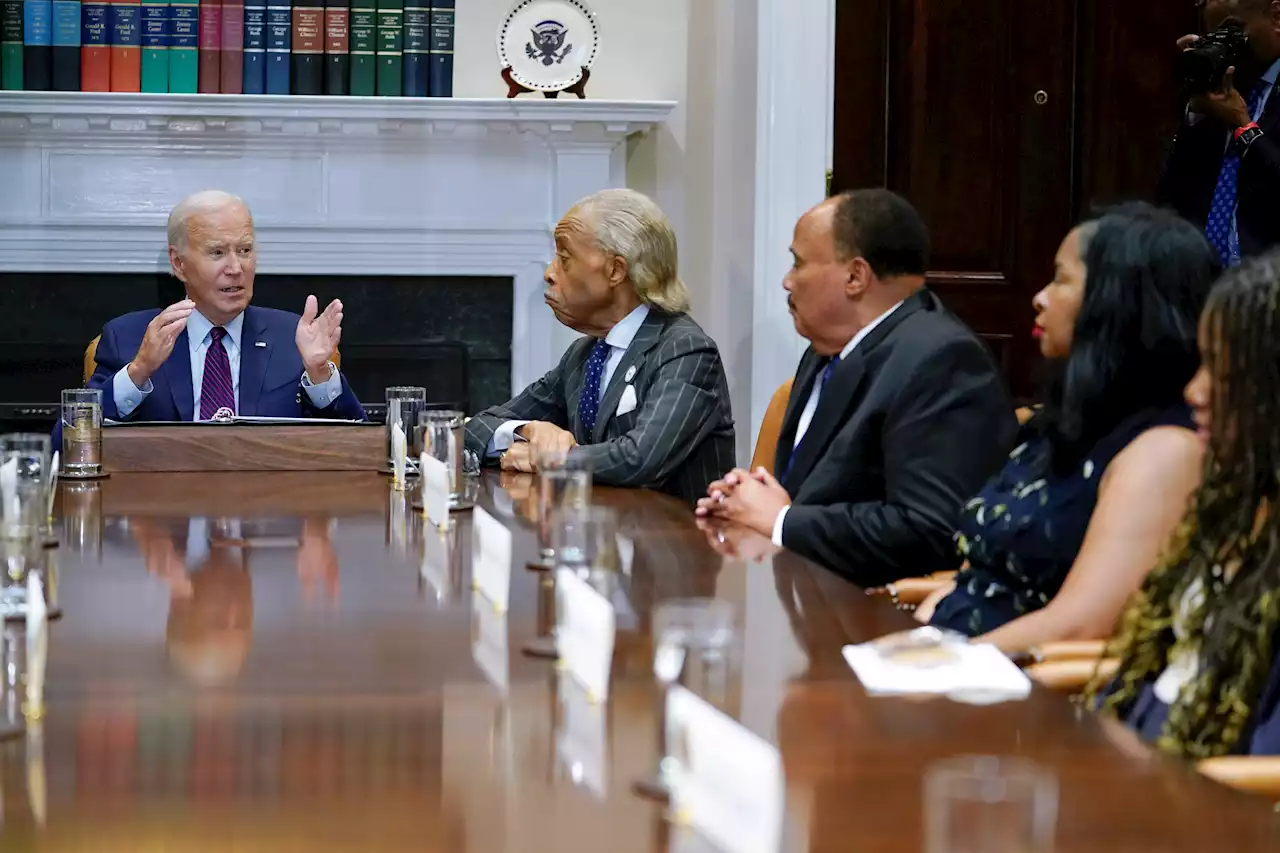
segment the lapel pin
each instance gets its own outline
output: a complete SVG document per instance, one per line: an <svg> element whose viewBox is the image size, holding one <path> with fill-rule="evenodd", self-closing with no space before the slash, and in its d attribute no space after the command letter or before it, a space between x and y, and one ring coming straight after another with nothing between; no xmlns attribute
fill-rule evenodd
<svg viewBox="0 0 1280 853"><path fill-rule="evenodd" d="M628 383L632 381L636 373L637 369L635 365L631 365L628 369L623 380Z"/></svg>
<svg viewBox="0 0 1280 853"><path fill-rule="evenodd" d="M265 348L267 345L265 341L258 341L256 342L255 343L255 347L261 348Z"/></svg>

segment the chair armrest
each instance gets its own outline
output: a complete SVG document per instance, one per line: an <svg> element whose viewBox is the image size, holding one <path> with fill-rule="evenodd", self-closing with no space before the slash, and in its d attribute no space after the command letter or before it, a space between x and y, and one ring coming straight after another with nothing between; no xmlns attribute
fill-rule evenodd
<svg viewBox="0 0 1280 853"><path fill-rule="evenodd" d="M925 577L921 578L908 578L880 587L867 589L865 594L877 597L888 597L899 607L911 609L919 605L935 591L948 585L952 580L945 578Z"/></svg>
<svg viewBox="0 0 1280 853"><path fill-rule="evenodd" d="M1107 640L1084 640L1080 641L1063 641L1047 643L1031 649L1031 656L1032 662L1037 664L1057 661L1072 660L1085 660L1092 662L1103 656L1106 650Z"/></svg>
<svg viewBox="0 0 1280 853"><path fill-rule="evenodd" d="M1103 678L1110 678L1118 668L1119 661L1115 659L1104 659L1099 663L1094 659L1066 659L1032 664L1024 669L1025 673L1036 682L1051 689L1066 692L1075 692L1084 688L1093 677L1096 667Z"/></svg>
<svg viewBox="0 0 1280 853"><path fill-rule="evenodd" d="M1201 760L1197 765L1197 769L1205 775L1224 785L1249 793L1265 795L1280 798L1280 757L1270 756L1225 756Z"/></svg>

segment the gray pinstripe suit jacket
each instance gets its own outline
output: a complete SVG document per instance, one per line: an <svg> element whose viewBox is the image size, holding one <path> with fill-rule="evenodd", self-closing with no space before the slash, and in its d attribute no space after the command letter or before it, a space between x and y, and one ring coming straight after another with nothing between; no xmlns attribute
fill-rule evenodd
<svg viewBox="0 0 1280 853"><path fill-rule="evenodd" d="M586 435L578 419L578 402L583 388L585 366L596 339L583 337L570 346L558 365L506 404L489 408L470 419L466 429L466 446L484 458L494 431L506 420L541 420L571 431L579 445L571 450L571 458L589 460L597 484L653 488L691 502L705 495L708 485L735 465L735 434L726 379L716 343L686 314L668 314L653 307L616 368L603 395L594 429ZM620 417L616 413L631 367L638 406Z"/></svg>

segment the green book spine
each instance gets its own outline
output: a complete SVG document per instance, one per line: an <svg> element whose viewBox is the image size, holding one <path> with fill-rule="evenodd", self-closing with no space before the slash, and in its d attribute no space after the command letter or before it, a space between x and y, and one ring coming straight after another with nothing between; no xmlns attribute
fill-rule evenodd
<svg viewBox="0 0 1280 853"><path fill-rule="evenodd" d="M0 86L6 90L23 90L23 19L24 9L22 0L0 0Z"/></svg>
<svg viewBox="0 0 1280 853"><path fill-rule="evenodd" d="M374 0L353 0L350 10L349 29L350 85L349 94L353 96L375 96L375 69L377 64L376 47L376 33L377 11L375 7L366 5Z"/></svg>
<svg viewBox="0 0 1280 853"><path fill-rule="evenodd" d="M170 21L168 0L143 0L142 6L143 18L142 24L141 91L151 93L167 93L169 89L169 61L168 63Z"/></svg>
<svg viewBox="0 0 1280 853"><path fill-rule="evenodd" d="M198 44L199 0L170 0L170 34L168 51L168 84L170 93L196 93L198 88L198 67L199 63Z"/></svg>
<svg viewBox="0 0 1280 853"><path fill-rule="evenodd" d="M398 97L402 95L403 78L403 0L377 0L377 95Z"/></svg>

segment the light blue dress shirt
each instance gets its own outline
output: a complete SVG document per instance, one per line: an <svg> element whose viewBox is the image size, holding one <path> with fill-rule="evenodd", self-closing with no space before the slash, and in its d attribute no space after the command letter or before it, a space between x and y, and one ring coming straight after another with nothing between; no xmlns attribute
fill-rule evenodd
<svg viewBox="0 0 1280 853"><path fill-rule="evenodd" d="M204 365L208 349L212 342L212 331L214 324L194 309L188 318L186 329L188 340L193 391L193 420L199 420ZM149 378L142 389L137 388L128 375L126 367L118 371L113 379L113 393L118 415L122 419L127 418L155 388ZM228 355L237 414L240 410L240 369L242 333L244 317L243 312L223 326L227 333L223 338L222 344ZM304 371L302 375L302 385L313 405L322 409L342 395L341 375L334 369L327 381L318 385L312 384Z"/></svg>
<svg viewBox="0 0 1280 853"><path fill-rule="evenodd" d="M647 305L641 304L615 325L605 337L605 342L611 347L600 383L598 403L603 397L608 387L614 372L642 326L650 310ZM511 420L500 425L492 437L487 451L489 456L498 454L507 449L513 439L515 430L529 421Z"/></svg>

